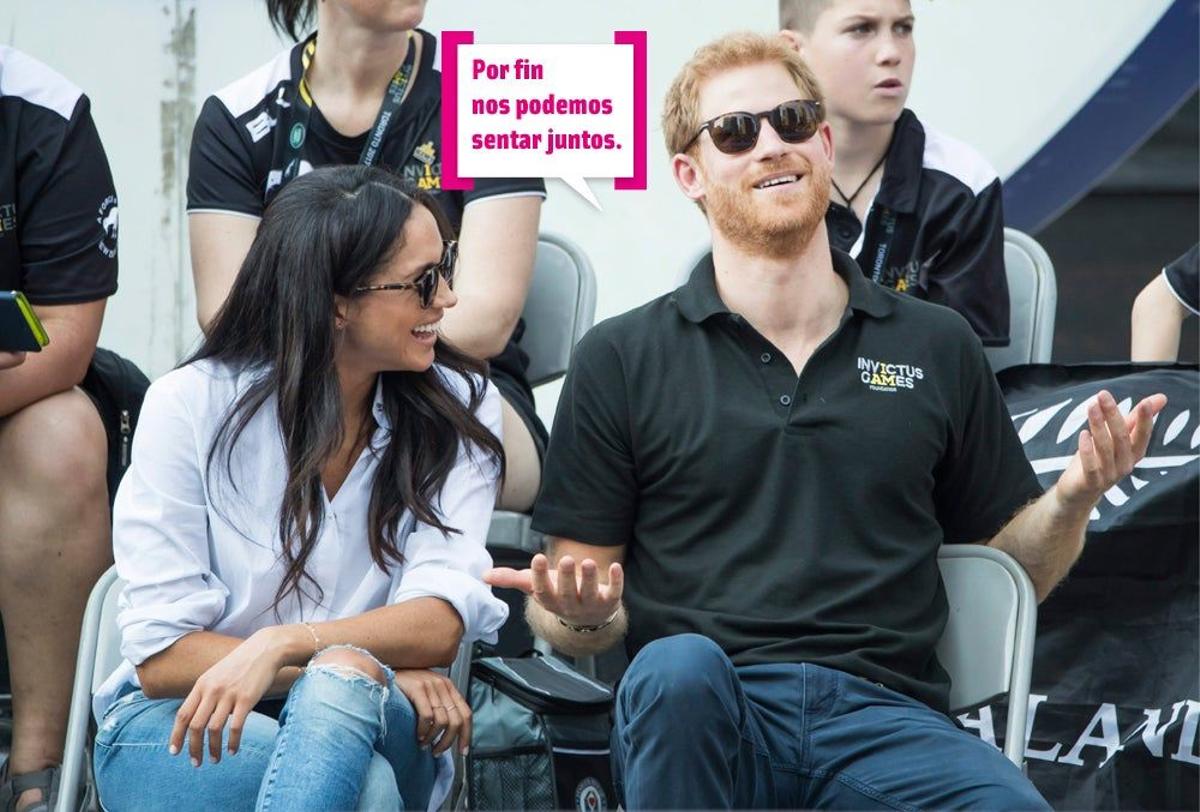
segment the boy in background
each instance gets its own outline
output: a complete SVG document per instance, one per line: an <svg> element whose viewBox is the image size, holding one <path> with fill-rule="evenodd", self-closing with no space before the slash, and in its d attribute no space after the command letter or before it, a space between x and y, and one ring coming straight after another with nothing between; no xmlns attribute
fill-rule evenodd
<svg viewBox="0 0 1200 812"><path fill-rule="evenodd" d="M985 346L1006 346L1009 342L1009 302L1003 259L1003 224L1001 184L995 170L972 148L924 126L906 105L915 62L914 19L910 0L779 0L781 33L812 69L823 92L835 147L832 194L826 220L832 245L851 254L865 274L878 283L954 309L966 318Z"/></svg>

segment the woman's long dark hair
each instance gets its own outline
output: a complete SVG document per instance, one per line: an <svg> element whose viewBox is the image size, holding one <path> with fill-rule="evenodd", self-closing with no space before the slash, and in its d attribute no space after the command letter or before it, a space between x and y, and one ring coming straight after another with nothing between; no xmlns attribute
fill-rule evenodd
<svg viewBox="0 0 1200 812"><path fill-rule="evenodd" d="M309 28L315 19L316 13L317 0L266 0L269 17L274 27L281 33L288 34L294 41L299 41L304 32Z"/></svg>
<svg viewBox="0 0 1200 812"><path fill-rule="evenodd" d="M361 166L321 167L288 183L268 207L254 241L225 302L200 348L185 364L209 358L241 370L262 370L229 411L208 452L208 471L223 448L225 470L231 483L233 446L256 412L274 395L287 461L287 478L277 527L286 571L275 597L275 607L306 580L321 589L305 568L321 530L324 503L321 470L343 445L343 405L335 361L335 295L349 298L403 248L402 229L417 205L432 212L444 239L453 238L452 229L433 198L380 169ZM440 339L435 346L435 366L423 372L391 371L380 373L384 404L392 431L379 462L369 503L368 538L372 559L384 571L404 560L397 540L399 520L406 509L418 520L449 534L457 531L440 520L434 504L463 446L475 446L504 474L504 454L500 442L474 415L484 393L482 380L487 368ZM451 390L444 377L462 376L469 394L466 404Z"/></svg>

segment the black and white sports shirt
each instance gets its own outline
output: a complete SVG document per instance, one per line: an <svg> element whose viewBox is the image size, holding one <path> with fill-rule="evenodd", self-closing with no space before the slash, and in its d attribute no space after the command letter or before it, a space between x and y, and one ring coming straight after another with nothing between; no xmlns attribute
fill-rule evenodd
<svg viewBox="0 0 1200 812"><path fill-rule="evenodd" d="M289 99L303 74L302 55L307 42L301 42L276 56L273 60L210 96L203 106L193 133L187 194L189 212L212 211L259 217L281 185L285 166L272 166L273 156L281 154L274 141L289 138L291 128L278 125L289 118ZM434 66L437 41L429 32L417 31L422 40L421 61L412 86L396 117L386 130L377 164L432 193L457 229L465 207L476 200L503 196L546 195L542 179L476 179L473 192L441 191L440 73ZM301 149L300 175L316 166L357 163L369 133L350 137L336 131L314 106Z"/></svg>
<svg viewBox="0 0 1200 812"><path fill-rule="evenodd" d="M117 249L118 209L116 193L108 162L90 113L90 102L78 87L42 63L13 48L0 45L0 290L21 290L32 304L59 305L92 301L108 297L117 290Z"/></svg>
<svg viewBox="0 0 1200 812"><path fill-rule="evenodd" d="M1200 244L1193 246L1188 252L1164 267L1162 272L1168 286L1179 301L1192 314L1200 313Z"/></svg>
<svg viewBox="0 0 1200 812"><path fill-rule="evenodd" d="M832 201L825 217L832 245L851 254L867 276L886 287L953 308L966 318L985 346L1006 346L1009 342L1009 299L1004 268L1002 186L996 171L972 147L922 126L913 111L905 110L897 121L880 186L868 210L865 227L848 207Z"/></svg>

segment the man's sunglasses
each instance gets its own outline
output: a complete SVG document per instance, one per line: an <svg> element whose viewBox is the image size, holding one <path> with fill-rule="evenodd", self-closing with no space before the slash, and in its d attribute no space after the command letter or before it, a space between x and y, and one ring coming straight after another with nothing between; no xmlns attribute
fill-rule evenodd
<svg viewBox="0 0 1200 812"><path fill-rule="evenodd" d="M723 153L734 154L748 151L756 145L761 128L760 119L767 118L780 139L788 143L801 143L814 136L824 116L821 103L813 100L792 100L781 104L771 110L755 113L739 111L723 114L705 122L681 151L686 152L707 129L715 147Z"/></svg>
<svg viewBox="0 0 1200 812"><path fill-rule="evenodd" d="M443 240L443 253L438 263L428 268L411 282L390 283L358 287L354 289L355 294L376 291L413 289L417 291L421 307L427 309L431 307L438 290L439 278L444 278L452 288L454 271L458 252L456 240Z"/></svg>

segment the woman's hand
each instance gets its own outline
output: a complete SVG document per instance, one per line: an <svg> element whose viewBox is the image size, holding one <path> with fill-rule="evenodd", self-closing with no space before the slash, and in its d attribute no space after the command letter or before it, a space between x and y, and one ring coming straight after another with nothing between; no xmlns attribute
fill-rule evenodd
<svg viewBox="0 0 1200 812"><path fill-rule="evenodd" d="M209 737L209 753L214 764L220 761L223 731L227 721L230 725L228 748L231 755L237 752L246 718L272 685L282 665L278 646L272 644L268 630L261 630L244 641L200 676L178 711L169 741L169 751L173 756L181 751L185 734L188 738L189 752L193 766L199 767L203 758L203 740L206 729Z"/></svg>
<svg viewBox="0 0 1200 812"><path fill-rule="evenodd" d="M471 713L469 705L456 688L450 679L428 670L420 669L395 671L395 684L411 703L417 715L417 741L423 747L434 742L433 755L439 755L449 749L457 738L460 752L466 756L471 740Z"/></svg>

